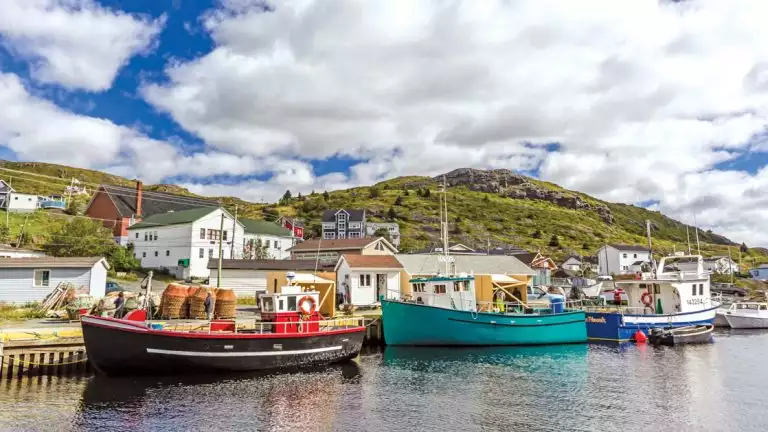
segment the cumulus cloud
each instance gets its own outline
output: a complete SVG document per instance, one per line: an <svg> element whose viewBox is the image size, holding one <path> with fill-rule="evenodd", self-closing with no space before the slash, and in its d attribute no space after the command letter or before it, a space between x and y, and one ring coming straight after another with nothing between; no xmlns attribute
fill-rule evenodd
<svg viewBox="0 0 768 432"><path fill-rule="evenodd" d="M610 200L628 202L658 201L660 209L690 222L693 211L700 213L699 222L737 237L754 230L732 213L732 223L714 215L742 199L738 190L709 201L714 208L709 216L699 208L701 199L715 195L714 179L751 184L763 174L716 171L718 165L764 147L763 135L768 113L768 29L762 21L768 5L760 0L670 2L654 0L629 2L548 0L435 2L404 0L364 4L355 0L277 2L266 12L262 2L233 1L205 15L204 24L217 44L215 50L200 58L167 66L168 82L145 85L142 91L145 99L217 150L242 155L317 158L343 155L364 160L342 178L347 185L364 184L397 175L434 174L463 166L506 168L539 172L542 178ZM256 184L277 195L285 189L268 182ZM560 143L556 151L547 152L544 143ZM753 211L767 217L768 206Z"/></svg>
<svg viewBox="0 0 768 432"><path fill-rule="evenodd" d="M147 49L163 26L163 19L151 20L104 8L92 0L3 0L0 4L0 39L12 50L31 60L33 77L42 82L59 84L67 88L100 91L109 89L119 69L134 55Z"/></svg>

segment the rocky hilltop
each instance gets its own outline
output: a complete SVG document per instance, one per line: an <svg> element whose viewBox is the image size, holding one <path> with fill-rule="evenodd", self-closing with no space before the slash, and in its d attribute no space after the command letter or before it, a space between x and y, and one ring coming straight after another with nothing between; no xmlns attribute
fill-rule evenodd
<svg viewBox="0 0 768 432"><path fill-rule="evenodd" d="M505 169L485 170L466 168L461 168L449 172L443 175L435 177L434 181L442 181L444 176L448 187L464 186L472 191L490 193L514 199L525 199L546 201L562 207L574 210L583 210L594 211L606 224L612 224L614 219L609 207L603 204L588 201L582 198L579 194L559 188L549 187L543 183Z"/></svg>

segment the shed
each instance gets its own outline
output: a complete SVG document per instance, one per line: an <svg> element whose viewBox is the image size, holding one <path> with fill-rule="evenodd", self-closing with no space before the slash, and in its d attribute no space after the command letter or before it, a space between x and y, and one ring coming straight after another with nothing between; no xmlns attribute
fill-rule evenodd
<svg viewBox="0 0 768 432"><path fill-rule="evenodd" d="M0 302L15 303L40 302L61 283L69 283L95 297L101 297L105 296L107 272L109 265L104 257L69 257L65 258L41 257L33 258L0 258Z"/></svg>
<svg viewBox="0 0 768 432"><path fill-rule="evenodd" d="M277 288L268 282L270 272L304 272L317 270L321 271L330 269L332 272L332 268L312 260L254 260L242 259L236 260L222 260L221 287L231 289L240 297L254 297L268 291L275 293ZM208 266L210 273L210 285L216 285L218 276L218 259L210 259Z"/></svg>
<svg viewBox="0 0 768 432"><path fill-rule="evenodd" d="M398 299L401 291L401 273L403 267L395 257L390 255L367 255L343 254L335 268L337 275L337 283L344 296L345 303L357 306L370 306L379 304L379 300L382 296L388 299Z"/></svg>
<svg viewBox="0 0 768 432"><path fill-rule="evenodd" d="M26 194L15 192L10 192L7 196L6 205L7 211L13 212L24 213L34 212L38 207L38 195Z"/></svg>

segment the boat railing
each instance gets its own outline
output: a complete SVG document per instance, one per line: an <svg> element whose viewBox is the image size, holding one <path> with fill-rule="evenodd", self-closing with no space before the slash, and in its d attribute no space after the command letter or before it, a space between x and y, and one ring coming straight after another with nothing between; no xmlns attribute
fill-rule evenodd
<svg viewBox="0 0 768 432"><path fill-rule="evenodd" d="M365 325L365 317L344 317L320 320L301 320L290 322L274 322L254 320L232 320L229 324L215 321L202 323L183 323L165 324L162 330L169 331L203 333L295 333L309 333L339 330L361 327Z"/></svg>

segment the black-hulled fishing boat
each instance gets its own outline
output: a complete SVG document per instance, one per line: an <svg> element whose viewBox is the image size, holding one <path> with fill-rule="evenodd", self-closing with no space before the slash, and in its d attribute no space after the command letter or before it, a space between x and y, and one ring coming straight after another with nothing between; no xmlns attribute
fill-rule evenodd
<svg viewBox="0 0 768 432"><path fill-rule="evenodd" d="M145 310L135 310L122 319L87 315L82 317L83 336L89 360L97 370L108 375L199 373L221 371L248 371L301 368L349 360L359 355L366 329L358 319L323 320L316 309L319 296L317 292L301 292L298 287L283 287L283 293L261 296L262 320L243 330L234 320L211 321L199 330L179 330L160 323L148 322Z"/></svg>
<svg viewBox="0 0 768 432"><path fill-rule="evenodd" d="M714 325L709 324L707 325L702 325L662 329L658 328L652 329L649 336L649 340L651 344L656 346L660 345L671 346L686 344L700 344L711 343L713 340L713 335Z"/></svg>

